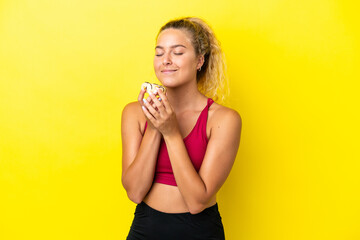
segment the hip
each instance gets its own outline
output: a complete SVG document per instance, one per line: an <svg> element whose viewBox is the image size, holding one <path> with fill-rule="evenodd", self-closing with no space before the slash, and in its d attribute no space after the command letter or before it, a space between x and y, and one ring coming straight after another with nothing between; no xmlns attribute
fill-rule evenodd
<svg viewBox="0 0 360 240"><path fill-rule="evenodd" d="M217 203L197 214L192 214L188 212L180 213L165 213L152 208L142 201L141 203L137 205L134 215L134 218L127 240L138 239L144 239L149 240L154 239L158 240L165 239L174 239L172 240L181 239L217 239L221 240L225 239L223 226Z"/></svg>

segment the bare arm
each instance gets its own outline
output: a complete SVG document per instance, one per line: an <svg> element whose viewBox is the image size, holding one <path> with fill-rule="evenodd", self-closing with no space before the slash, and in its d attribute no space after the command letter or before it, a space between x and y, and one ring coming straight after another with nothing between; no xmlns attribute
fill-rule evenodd
<svg viewBox="0 0 360 240"><path fill-rule="evenodd" d="M228 176L235 160L240 141L241 123L241 117L236 111L223 107L214 113L213 119L215 123L211 129L211 134L203 162L198 173L193 166L189 157L177 124L176 117L172 111L165 95L159 94L163 100L162 103L153 99L160 112L156 112L150 105L146 105L151 113L144 111L148 118L152 120L154 125L163 135L167 148L177 185L188 207L190 212L194 214L202 211L210 200L219 190Z"/></svg>
<svg viewBox="0 0 360 240"><path fill-rule="evenodd" d="M241 124L240 116L234 112L222 113L222 119L212 131L202 165L198 173L194 168L189 157L180 133L176 133L171 135L164 135L164 139L167 145L168 151L177 185L189 208L190 212L195 213L201 212L206 206L209 201L219 190L224 183L229 174L235 160L239 144Z"/></svg>
<svg viewBox="0 0 360 240"><path fill-rule="evenodd" d="M141 108L139 103L134 102L127 105L124 109L122 115L122 122L121 126L122 132L122 183L130 200L136 203L140 203L151 188L153 181L157 156L161 138L161 133L155 129L149 124L143 137L142 135L139 119L144 118Z"/></svg>

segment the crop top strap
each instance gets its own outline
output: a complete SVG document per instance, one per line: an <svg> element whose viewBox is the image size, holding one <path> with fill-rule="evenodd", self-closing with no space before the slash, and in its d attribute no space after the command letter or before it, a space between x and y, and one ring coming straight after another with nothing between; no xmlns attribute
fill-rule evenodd
<svg viewBox="0 0 360 240"><path fill-rule="evenodd" d="M144 135L147 128L147 120L145 123L145 126L143 134Z"/></svg>
<svg viewBox="0 0 360 240"><path fill-rule="evenodd" d="M214 101L214 99L213 101L210 97L209 99L208 97L207 106L208 111L210 107Z"/></svg>

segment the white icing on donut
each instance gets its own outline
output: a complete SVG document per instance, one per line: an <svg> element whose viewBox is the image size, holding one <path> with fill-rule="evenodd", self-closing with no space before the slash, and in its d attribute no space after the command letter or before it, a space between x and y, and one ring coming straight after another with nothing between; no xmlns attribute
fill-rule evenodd
<svg viewBox="0 0 360 240"><path fill-rule="evenodd" d="M156 90L156 88L160 88L164 93L166 90L163 86L153 83L146 82L142 84L141 87L141 88L146 90L149 94L150 90L153 94Z"/></svg>

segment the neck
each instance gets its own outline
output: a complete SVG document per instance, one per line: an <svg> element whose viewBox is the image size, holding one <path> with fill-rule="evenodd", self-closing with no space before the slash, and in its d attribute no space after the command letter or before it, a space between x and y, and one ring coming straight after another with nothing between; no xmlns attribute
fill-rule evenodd
<svg viewBox="0 0 360 240"><path fill-rule="evenodd" d="M183 85L179 87L173 88L168 88L167 91L167 97L171 105L175 112L181 112L186 110L191 109L202 107L203 107L203 103L205 96L199 92L196 81L193 81L187 85Z"/></svg>

